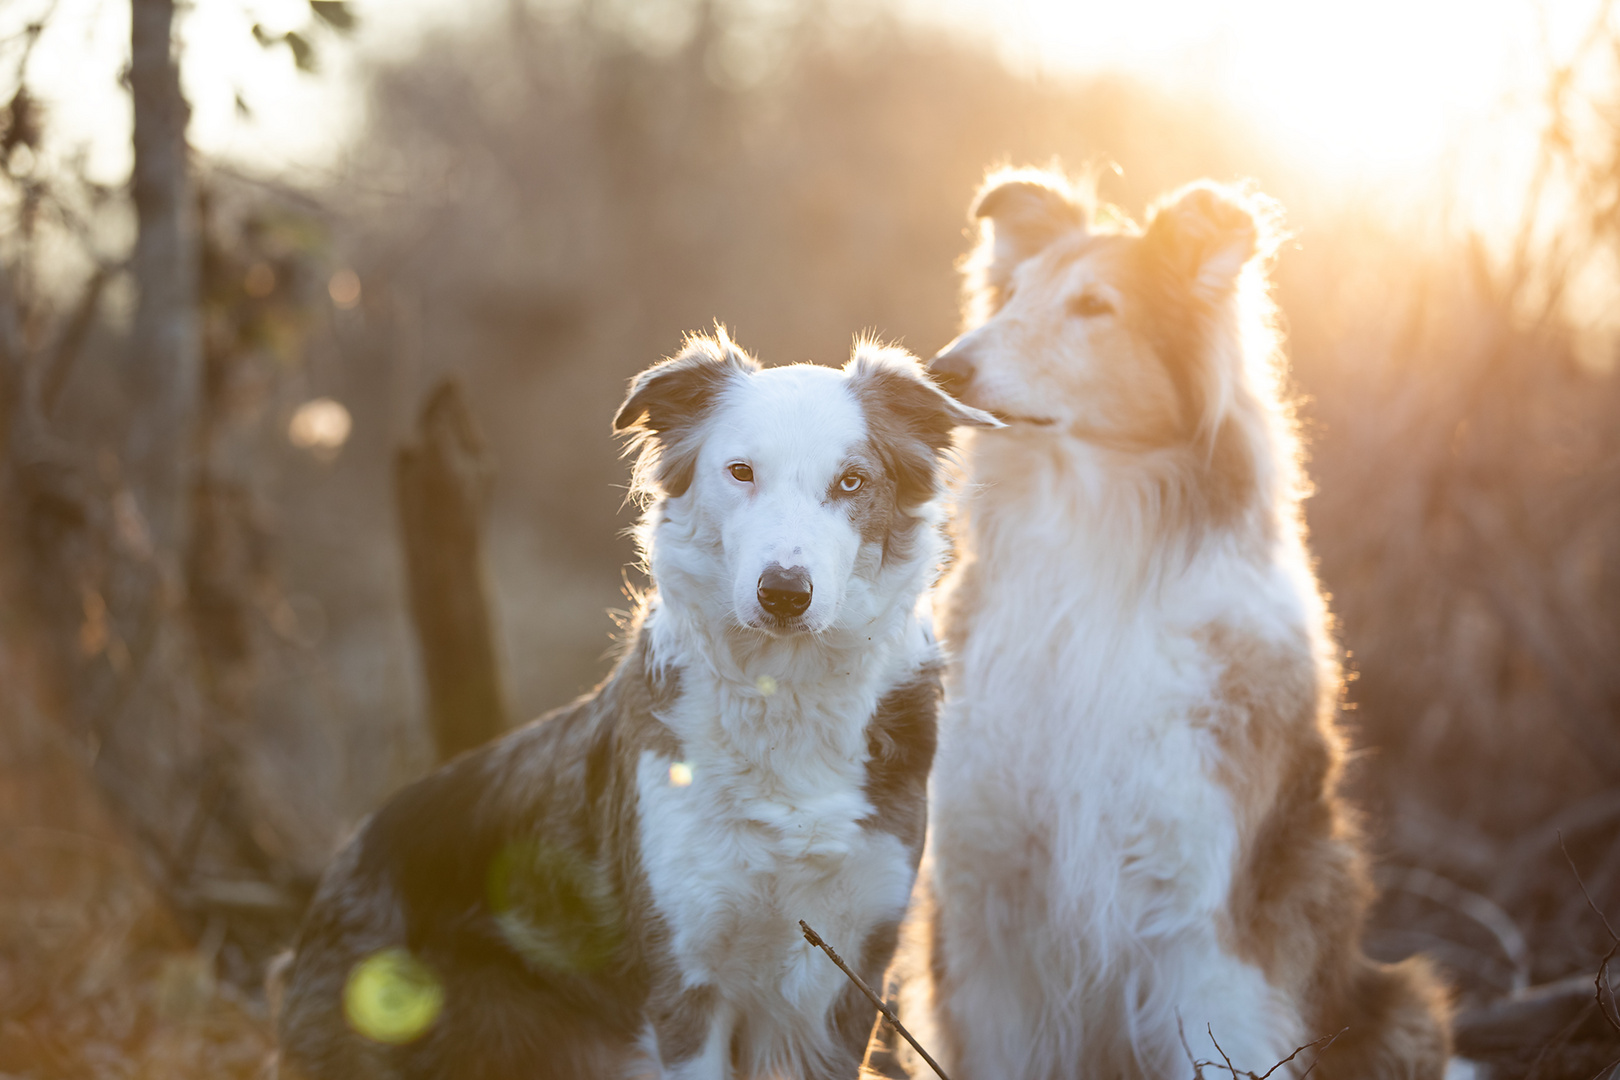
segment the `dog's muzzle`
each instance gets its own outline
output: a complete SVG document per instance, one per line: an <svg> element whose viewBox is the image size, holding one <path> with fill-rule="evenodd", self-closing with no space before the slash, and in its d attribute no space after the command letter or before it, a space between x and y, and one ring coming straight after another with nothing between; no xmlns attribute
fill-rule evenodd
<svg viewBox="0 0 1620 1080"><path fill-rule="evenodd" d="M949 394L961 401L966 401L969 389L977 373L967 347L959 337L928 362L928 370L938 384Z"/></svg>
<svg viewBox="0 0 1620 1080"><path fill-rule="evenodd" d="M801 568L786 569L775 563L765 569L758 582L757 595L760 604L764 611L779 619L784 620L801 616L809 607L812 597L812 584L808 572Z"/></svg>

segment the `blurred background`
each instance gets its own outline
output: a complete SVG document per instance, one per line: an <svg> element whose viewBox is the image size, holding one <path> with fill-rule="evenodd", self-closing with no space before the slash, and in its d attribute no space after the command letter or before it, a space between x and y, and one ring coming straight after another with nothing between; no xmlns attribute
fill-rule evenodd
<svg viewBox="0 0 1620 1080"><path fill-rule="evenodd" d="M1597 0L1374 0L1356 5L1168 0L1104 6L1071 0L191 0L0 1L0 696L0 1077L257 1076L269 1047L264 968L289 940L323 862L364 813L445 755L565 701L605 675L633 572L626 468L608 428L628 377L718 318L766 362L841 363L863 329L929 356L955 334L969 197L992 164L1096 165L1103 198L1137 217L1156 194L1197 177L1250 178L1288 206L1293 237L1275 271L1316 494L1306 503L1311 536L1348 660L1352 775L1385 890L1366 947L1386 960L1425 951L1458 989L1460 1042L1498 1077L1595 1078L1620 1057L1595 986L1620 923L1620 17Z"/></svg>

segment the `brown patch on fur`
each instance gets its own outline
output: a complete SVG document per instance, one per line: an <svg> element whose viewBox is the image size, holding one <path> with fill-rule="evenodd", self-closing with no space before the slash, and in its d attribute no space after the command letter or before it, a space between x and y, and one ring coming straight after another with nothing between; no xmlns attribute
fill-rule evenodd
<svg viewBox="0 0 1620 1080"><path fill-rule="evenodd" d="M1419 962L1387 967L1367 960L1358 940L1373 890L1354 823L1337 790L1343 759L1342 740L1333 725L1338 679L1320 668L1304 635L1285 643L1269 642L1215 623L1201 635L1205 649L1222 667L1215 708L1193 722L1211 730L1220 753L1213 775L1230 792L1244 844L1219 930L1225 948L1260 967L1270 982L1300 1004L1309 1036L1346 1032L1325 1054L1317 1072L1332 1078L1398 1077L1439 1078L1449 1052L1444 994L1428 969Z"/></svg>
<svg viewBox="0 0 1620 1080"><path fill-rule="evenodd" d="M722 327L713 336L694 334L687 337L680 352L642 372L632 380L627 398L613 421L614 433L627 434L626 452L638 452L631 491L649 497L661 493L672 498L684 494L692 480L700 444L694 435L699 422L731 379L746 376L760 370L760 363L732 343Z"/></svg>
<svg viewBox="0 0 1620 1080"><path fill-rule="evenodd" d="M674 994L650 1012L649 1018L656 1034L661 1062L666 1068L697 1056L701 1052L712 1021L717 995L713 987L702 986Z"/></svg>
<svg viewBox="0 0 1620 1080"><path fill-rule="evenodd" d="M891 690L880 702L867 728L868 758L864 793L874 810L862 823L866 828L886 830L900 839L909 851L914 871L921 855L926 829L926 785L937 743L937 716L942 693L939 664L921 668L911 681Z"/></svg>
<svg viewBox="0 0 1620 1080"><path fill-rule="evenodd" d="M944 479L939 459L951 449L954 429L961 426L1000 427L995 418L958 402L929 379L920 361L903 350L860 341L846 367L851 390L861 404L868 431L866 450L874 465L871 471L883 478L880 486L867 496L869 506L888 509L885 515L873 509L870 525L873 538L881 526L885 560L909 558L911 540L918 525L917 510L938 496ZM862 539L871 539L863 523Z"/></svg>
<svg viewBox="0 0 1620 1080"><path fill-rule="evenodd" d="M861 472L867 479L856 493L845 493L839 487L839 480L835 478L826 495L826 500L842 506L864 543L882 545L887 555L892 545L908 533L915 520L903 514L899 501L899 486L895 478L891 476L878 455L868 447L855 453L848 466Z"/></svg>
<svg viewBox="0 0 1620 1080"><path fill-rule="evenodd" d="M284 1072L300 1071L312 1080L378 1077L392 1080L449 1075L579 1078L618 1074L632 1066L644 1014L674 1011L682 988L659 983L671 970L668 929L654 913L636 845L607 838L634 834L637 825L635 765L643 748L676 757L680 743L652 713L654 689L648 678L646 639L639 637L597 691L406 787L376 813L328 870L300 932L279 1027ZM392 1047L362 1039L344 1024L342 1000L347 977L356 961L383 948L407 948L443 980L445 1010L431 1030L413 1043ZM546 937L576 947L566 967L506 936L501 915L513 915Z"/></svg>

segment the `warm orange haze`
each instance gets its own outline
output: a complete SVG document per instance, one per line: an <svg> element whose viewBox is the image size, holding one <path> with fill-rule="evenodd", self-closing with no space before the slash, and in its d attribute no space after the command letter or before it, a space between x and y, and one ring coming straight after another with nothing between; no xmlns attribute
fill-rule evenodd
<svg viewBox="0 0 1620 1080"><path fill-rule="evenodd" d="M635 563L630 469L610 428L631 377L717 322L765 362L842 365L862 332L929 358L964 330L959 265L981 234L967 207L991 167L1029 165L1096 175L1099 222L1128 236L1162 194L1204 177L1280 201L1287 237L1266 266L1288 365L1280 386L1302 443L1307 540L1345 672L1346 802L1359 808L1378 897L1360 946L1379 963L1424 955L1455 1001L1455 1045L1480 1080L1611 1080L1620 1049L1612 928L1620 926L1620 28L1607 0L1366 3L758 0L196 0L5 0L0 7L0 885L0 1077L259 1077L275 1045L265 974L294 937L327 860L366 815L457 750L479 745L593 687L610 671L648 577ZM343 983L344 1030L404 1054L447 1015L444 982L408 950L376 949ZM657 765L671 792L703 789L703 765L680 754Z"/></svg>

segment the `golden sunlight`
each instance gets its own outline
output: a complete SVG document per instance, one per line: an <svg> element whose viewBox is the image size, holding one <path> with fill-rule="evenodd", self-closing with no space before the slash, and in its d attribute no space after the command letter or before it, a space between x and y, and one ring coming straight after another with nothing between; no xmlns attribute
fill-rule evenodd
<svg viewBox="0 0 1620 1080"><path fill-rule="evenodd" d="M1143 78L1173 92L1230 106L1287 160L1321 184L1341 191L1376 182L1400 182L1402 188L1386 193L1405 201L1443 183L1523 185L1538 120L1534 113L1549 67L1569 55L1599 9L1595 0L1368 0L1355 6L1288 0L1245 0L1216 4L1192 0L1148 0L1126 4L1087 4L1064 0L946 0L916 13L965 28L990 27L1012 66L1034 74L1115 71Z"/></svg>
<svg viewBox="0 0 1620 1080"><path fill-rule="evenodd" d="M1006 62L1028 75L1121 72L1186 97L1227 105L1317 189L1330 193L1388 184L1379 194L1410 206L1441 189L1463 193L1474 226L1516 197L1530 168L1539 94L1550 65L1567 56L1597 11L1598 0L1370 0L1351 6L1281 0L1149 0L1120 4L1077 3L1073 0L893 0L904 17L996 41ZM262 164L295 162L318 169L337 161L363 115L358 73L366 61L397 53L427 27L464 20L498 6L487 0L451 4L448 0L356 0L360 32L352 49L328 49L317 76L300 75L284 55L255 46L248 24L258 21L275 31L295 24L303 5L296 0L258 0L240 9L216 3L198 3L182 23L193 144L206 153ZM128 23L100 16L94 0L66 0L61 28L46 36L36 68L40 89L53 100L61 123L90 146L94 173L111 182L127 170L127 119L115 80ZM671 9L670 0L643 0L636 10ZM777 8L760 0L744 0L765 17ZM844 0L848 10L870 11L866 0ZM88 69L103 69L107 77L85 81Z"/></svg>

